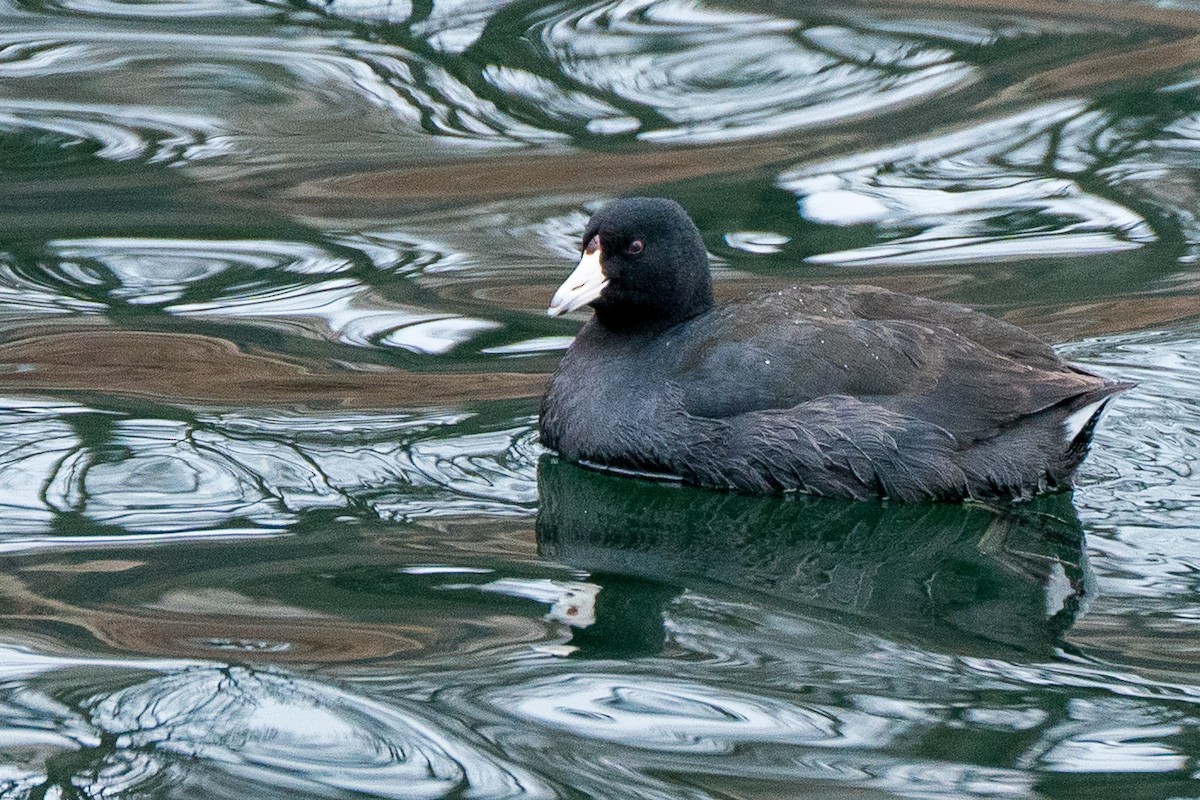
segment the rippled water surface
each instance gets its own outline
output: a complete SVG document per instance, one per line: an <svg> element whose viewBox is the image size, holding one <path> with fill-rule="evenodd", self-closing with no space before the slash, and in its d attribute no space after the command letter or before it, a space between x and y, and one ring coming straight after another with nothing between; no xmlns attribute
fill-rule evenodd
<svg viewBox="0 0 1200 800"><path fill-rule="evenodd" d="M1179 798L1200 796L1200 11L1196 4L1031 0L787 3L764 0L0 0L0 797L27 798L885 798ZM1073 358L1140 384L1112 406L1074 491L1013 508L867 504L728 496L587 473L547 456L535 436L539 394L581 321L543 315L591 210L630 191L677 197L702 228L723 296L803 282L863 282L971 304L1040 332Z"/></svg>

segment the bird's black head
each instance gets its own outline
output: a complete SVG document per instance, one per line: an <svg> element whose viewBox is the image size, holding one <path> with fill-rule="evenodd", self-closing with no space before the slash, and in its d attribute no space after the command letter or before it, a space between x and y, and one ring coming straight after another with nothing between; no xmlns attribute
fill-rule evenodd
<svg viewBox="0 0 1200 800"><path fill-rule="evenodd" d="M700 233L683 208L672 200L657 198L628 198L614 201L595 213L587 225L581 244L582 256L578 267L556 292L548 312L552 317L591 304L600 323L614 329L661 328L681 322L713 306L712 287L706 252Z"/></svg>

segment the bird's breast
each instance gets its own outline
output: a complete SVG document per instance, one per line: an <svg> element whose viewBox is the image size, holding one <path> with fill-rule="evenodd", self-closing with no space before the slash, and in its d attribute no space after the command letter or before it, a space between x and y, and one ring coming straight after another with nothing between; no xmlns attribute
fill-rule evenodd
<svg viewBox="0 0 1200 800"><path fill-rule="evenodd" d="M671 413L681 413L677 399L672 401L668 382L664 376L648 369L635 358L589 358L567 357L553 378L542 407L541 427L543 443L567 457L612 464L628 464L634 453L658 452L665 456L668 443L652 441L660 431L666 431Z"/></svg>

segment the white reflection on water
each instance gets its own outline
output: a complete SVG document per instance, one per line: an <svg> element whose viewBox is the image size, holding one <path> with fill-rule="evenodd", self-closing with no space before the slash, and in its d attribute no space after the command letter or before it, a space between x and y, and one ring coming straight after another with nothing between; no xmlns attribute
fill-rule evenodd
<svg viewBox="0 0 1200 800"><path fill-rule="evenodd" d="M1046 162L1072 151L1071 124L1086 118L1082 104L1071 100L939 136L785 172L777 178L778 185L798 195L800 215L816 223L835 225L876 225L883 233L882 241L861 248L811 256L810 262L845 265L903 265L1077 255L1137 248L1157 239L1143 217L1118 202L1089 193L1069 178L1046 176Z"/></svg>
<svg viewBox="0 0 1200 800"><path fill-rule="evenodd" d="M458 731L451 735L394 705L386 705L318 682L281 674L234 668L196 669L158 678L94 700L89 706L93 725L121 736L126 748L172 757L169 768L186 781L227 787L260 785L317 797L336 790L363 792L375 797L434 798L455 795L490 797L554 797L554 792L531 773L495 759Z"/></svg>
<svg viewBox="0 0 1200 800"><path fill-rule="evenodd" d="M6 99L0 111L0 131L22 133L34 132L55 134L74 144L83 141L94 143L96 157L115 160L144 159L150 163L169 163L190 162L233 154L234 145L217 120L209 117L147 106ZM39 75L47 70L47 63L38 62L28 66L29 71ZM5 69L6 63L0 60L0 79L12 80L13 69ZM68 52L61 56L70 60L75 54Z"/></svg>
<svg viewBox="0 0 1200 800"><path fill-rule="evenodd" d="M45 532L58 514L69 512L138 532L290 525L304 511L364 502L381 516L406 518L455 513L526 515L536 501L536 462L539 452L532 419L489 423L481 429L468 413L209 413L190 421L146 418L101 412L71 403L9 399L0 411L3 452L0 461L0 503L7 511L1 524L10 534ZM1157 573L1154 592L1189 590L1193 564L1179 552L1179 543L1200 529L1200 495L1192 491L1198 444L1193 431L1200 391L1200 360L1195 353L1195 339L1187 334L1133 334L1074 345L1068 354L1142 383L1114 403L1097 437L1096 448L1081 473L1077 504L1091 525L1122 532L1116 539L1093 538L1093 547L1136 547L1143 555L1123 554L1120 563L1142 563L1139 581ZM105 419L103 442L81 439L92 424L79 415ZM1150 536L1137 533L1151 528L1168 532ZM1110 580L1121 582L1119 569Z"/></svg>
<svg viewBox="0 0 1200 800"><path fill-rule="evenodd" d="M272 287L268 289L245 291L238 296L169 306L166 310L174 315L213 320L234 319L245 322L256 322L297 334L359 346L390 346L427 354L443 354L481 332L501 328L500 323L393 304L377 297L371 288L352 278L340 278L313 284Z"/></svg>
<svg viewBox="0 0 1200 800"><path fill-rule="evenodd" d="M570 336L550 336L520 341L511 344L482 349L481 353L511 357L528 356L549 352L562 351L567 349L575 338Z"/></svg>
<svg viewBox="0 0 1200 800"><path fill-rule="evenodd" d="M228 542L252 539L261 539L286 535L285 531L263 527L221 527L204 529L193 529L170 532L156 530L148 533L127 533L96 535L89 534L66 536L36 533L7 534L0 528L0 553L10 555L46 551L86 550L98 547L138 546L201 541L210 542L219 541ZM39 531L43 526L27 525L22 530Z"/></svg>
<svg viewBox="0 0 1200 800"><path fill-rule="evenodd" d="M136 2L125 0L40 0L39 7L60 12L66 11L78 15L86 15L159 19L198 18L260 17L276 13L266 4L247 3L240 0L148 0Z"/></svg>
<svg viewBox="0 0 1200 800"><path fill-rule="evenodd" d="M95 314L103 313L107 307L104 303L76 296L64 288L79 284L79 277L66 270L48 270L53 277L47 281L47 275L24 269L4 254L0 254L0 315L10 320L23 320L35 315L51 314L55 315L84 313Z"/></svg>
<svg viewBox="0 0 1200 800"><path fill-rule="evenodd" d="M508 6L514 4L515 0L433 0L431 9L412 29L413 33L426 39L430 45L443 52L454 54L462 53L477 42L491 20Z"/></svg>
<svg viewBox="0 0 1200 800"><path fill-rule="evenodd" d="M786 243L790 242L790 237L777 233L765 231L739 231L726 233L724 237L726 244L735 249L754 254L767 254L779 252Z"/></svg>
<svg viewBox="0 0 1200 800"><path fill-rule="evenodd" d="M728 10L687 0L619 0L564 14L547 22L536 32L544 48L564 74L604 95L641 106L671 124L641 131L638 138L664 142L725 140L765 135L818 123L827 123L927 97L971 80L974 69L955 60L951 51L920 41L838 27L803 28L797 20Z"/></svg>
<svg viewBox="0 0 1200 800"><path fill-rule="evenodd" d="M455 429L470 416L450 413L279 416L238 413L204 417L193 422L113 416L103 442L85 444L69 420L70 415L96 414L83 406L6 399L0 407L0 508L6 510L0 525L8 547L24 551L63 542L37 536L48 532L58 514L70 513L133 533L193 535L206 530L219 537L287 527L304 511L366 504L382 517L401 518L463 514L527 515L536 497L536 460L539 453L530 422L501 430L470 433Z"/></svg>
<svg viewBox="0 0 1200 800"><path fill-rule="evenodd" d="M223 241L209 240L121 238L91 238L86 239L50 241L46 246L59 261L58 268L74 277L80 283L102 286L114 279L120 286L109 289L108 294L131 304L158 305L179 299L189 285L203 281L231 269L274 270L304 274L338 273L352 266L348 260L335 256L313 245L275 240Z"/></svg>
<svg viewBox="0 0 1200 800"><path fill-rule="evenodd" d="M0 310L19 318L34 313L73 313L102 314L121 304L154 307L178 317L261 325L303 336L363 347L392 347L423 354L443 354L485 332L502 328L499 322L397 303L379 295L361 276L345 276L357 267L348 257L308 243L279 240L221 240L100 237L49 241L46 258L22 263L0 258ZM452 257L428 243L381 234L348 238L342 243L370 256L377 268L400 272L451 270L464 259Z"/></svg>
<svg viewBox="0 0 1200 800"><path fill-rule="evenodd" d="M218 156L243 168L412 155L453 141L477 147L566 144L576 135L637 137L657 143L700 142L757 136L879 112L925 99L973 80L977 72L931 35L905 35L838 25L805 26L795 19L729 10L685 0L625 0L558 12L550 19L510 12L505 3L455 0L434 3L413 21L410 3L313 2L311 6L351 22L403 28L403 35L372 42L331 28L313 14L292 13L295 30L287 38L219 33L166 33L101 27L10 31L0 35L0 70L16 95L0 124L98 142L101 157L187 165ZM524 36L540 50L531 65L524 47L518 64L503 47L463 71L442 58L469 53L495 27L529 25ZM103 16L120 4L70 0ZM140 6L148 18L161 6L165 18L179 15L177 4ZM353 153L345 150L345 125L352 120L357 134ZM192 173L217 178L232 173L212 168ZM410 49L392 42L406 36L422 40ZM221 13L210 5L196 14Z"/></svg>
<svg viewBox="0 0 1200 800"><path fill-rule="evenodd" d="M1075 502L1089 528L1094 568L1101 581L1102 595L1089 616L1102 632L1108 614L1126 615L1135 608L1141 621L1155 629L1153 644L1134 636L1122 637L1113 644L1151 658L1195 660L1196 611L1194 599L1200 588L1200 431L1200 330L1194 326L1171 332L1153 332L1107 337L1074 345L1066 350L1070 356L1097 360L1140 384L1115 402L1098 430L1092 454L1083 466Z"/></svg>
<svg viewBox="0 0 1200 800"><path fill-rule="evenodd" d="M472 338L477 333L501 328L502 324L486 320L447 317L399 327L378 340L380 344L426 354L443 354Z"/></svg>
<svg viewBox="0 0 1200 800"><path fill-rule="evenodd" d="M551 798L557 794L531 771L489 753L485 742L459 728L444 729L403 708L405 703L384 704L321 682L285 674L200 662L41 657L10 647L0 649L0 673L17 680L0 687L0 754L0 791L6 798L24 792L70 787L88 797L126 796L167 784L175 791L201 791L207 796L240 794L317 797L341 796L341 792L366 793L373 797L430 798L454 796ZM96 692L72 708L37 683L55 684L58 680L34 677L60 671L66 680L86 667L95 682L127 682L126 688ZM62 753L72 753L70 771L49 766ZM143 672L166 673L129 684Z"/></svg>
<svg viewBox="0 0 1200 800"><path fill-rule="evenodd" d="M100 156L120 160L139 158L179 165L223 155L243 166L301 162L324 163L343 148L346 122L352 119L363 134L356 142L354 159L376 152L396 153L398 141L415 142L429 128L452 137L493 144L561 138L561 134L523 123L472 92L447 71L399 47L314 33L287 37L138 32L100 28L67 31L57 28L51 30L0 33L0 75L18 99L6 100L0 128L35 130L94 141L101 147ZM279 80L278 70L285 70L290 80ZM35 97L19 100L22 89Z"/></svg>
<svg viewBox="0 0 1200 800"><path fill-rule="evenodd" d="M532 112L513 117L440 69L424 64L426 84L438 90L436 95L414 90L438 133L550 141L565 134L555 127L582 128L594 135L637 135L647 141L703 141L754 136L875 112L924 98L974 79L975 68L955 60L952 51L928 42L939 35L935 25L909 33L882 33L868 29L889 27L886 22L862 21L867 30L830 25L805 28L799 20L734 10L726 5L682 0L616 0L575 9L555 10L551 18L534 21L526 36L539 44L546 62L538 72L515 63L485 63L478 74L492 88L525 105ZM309 4L333 16L361 22L399 26L443 53L465 54L486 36L487 26L506 16L506 3L475 0L440 0L413 22L411 2L380 4L341 0L315 1ZM563 86L564 73L575 84Z"/></svg>
<svg viewBox="0 0 1200 800"><path fill-rule="evenodd" d="M256 520L275 525L286 524L290 517L278 504L275 497L262 492L253 474L220 456L220 442L182 422L143 419L117 421L107 443L125 456L116 461L83 449L73 451L54 472L43 493L48 503L63 510L86 508L87 516L100 524L116 524L133 531L166 531L213 527L237 520Z"/></svg>
<svg viewBox="0 0 1200 800"><path fill-rule="evenodd" d="M642 126L638 118L625 114L617 107L599 98L577 90L562 88L552 80L520 68L497 65L487 65L482 72L482 78L492 86L508 94L536 105L543 113L556 120L569 123L583 123L588 131L595 134L608 135L634 132Z"/></svg>
<svg viewBox="0 0 1200 800"><path fill-rule="evenodd" d="M48 476L53 475L80 445L74 429L61 417L82 410L77 405L48 402L16 400L8 400L0 410L0 485L0 507L3 511L1 524L10 532L46 529L53 520L54 511L43 494Z"/></svg>
<svg viewBox="0 0 1200 800"><path fill-rule="evenodd" d="M804 705L760 694L745 695L715 686L645 677L632 682L628 676L586 675L504 687L502 692L487 697L487 701L540 726L559 729L572 735L665 752L700 753L731 753L741 742L802 744L807 746L884 747L907 726L900 720L887 721L867 714L815 704Z"/></svg>
<svg viewBox="0 0 1200 800"><path fill-rule="evenodd" d="M1024 760L1031 765L1036 764L1050 771L1072 773L1136 773L1177 772L1186 768L1190 760L1189 754L1166 742L1178 737L1196 724L1191 721L1185 722L1165 721L1162 714L1129 702L1075 698L1068 702L1067 718L1046 732L1043 742L1046 746L1044 751L1027 753Z"/></svg>
<svg viewBox="0 0 1200 800"><path fill-rule="evenodd" d="M49 672L83 666L144 671L164 672L195 666L198 662L181 659L104 659L37 654L29 649L0 643L0 677L5 679L27 678ZM50 700L49 705L62 707Z"/></svg>
<svg viewBox="0 0 1200 800"><path fill-rule="evenodd" d="M460 54L478 41L488 23L507 6L512 4L514 0L433 0L422 12L420 19L410 26L411 33L425 39L429 45L442 52ZM367 23L400 26L410 22L413 14L412 0L308 0L308 4L334 17Z"/></svg>
<svg viewBox="0 0 1200 800"><path fill-rule="evenodd" d="M939 654L925 642L913 646L879 639L862 630L740 602L687 593L665 612L670 644L704 660L673 658L630 674L606 674L604 662L587 672L563 667L554 678L534 673L514 684L497 687L483 681L471 701L500 709L518 725L534 723L548 735L621 747L621 761L645 780L669 763L671 774L738 776L748 780L829 780L922 796L1025 796L1040 771L1108 773L1187 772L1186 748L1197 727L1198 687L1160 681L1082 661L1015 661ZM958 761L945 736L985 736L1008 753L996 762ZM583 745L555 747L551 757L560 769L590 773L589 766L573 756ZM1061 704L1038 694L1041 690L1074 698Z"/></svg>
<svg viewBox="0 0 1200 800"><path fill-rule="evenodd" d="M690 593L669 607L666 624L693 658L640 659L613 673L614 662L566 661L535 656L501 661L465 652L429 671L421 664L361 663L341 677L183 660L61 658L0 647L0 752L0 784L6 791L69 779L93 795L147 790L164 780L177 790L234 796L336 796L340 790L389 797L554 797L574 795L648 797L729 797L730 780L797 791L818 781L831 795L852 788L931 798L1027 796L1041 775L1062 771L1115 774L1186 771L1181 750L1197 723L1183 712L1198 701L1169 684L1146 681L1139 687L1089 666L960 658L883 640L854 627ZM1036 687L1090 686L1061 703L1039 694ZM988 750L947 747L947 737L986 737ZM74 754L50 775L45 764L58 753ZM728 661L731 648L752 656L750 661ZM478 612L487 612L486 593L481 591Z"/></svg>

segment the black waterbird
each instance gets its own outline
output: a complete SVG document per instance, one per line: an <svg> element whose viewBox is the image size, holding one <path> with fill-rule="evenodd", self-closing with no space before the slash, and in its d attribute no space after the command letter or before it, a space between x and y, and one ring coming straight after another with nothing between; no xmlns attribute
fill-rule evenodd
<svg viewBox="0 0 1200 800"><path fill-rule="evenodd" d="M1026 331L963 306L905 295L869 286L800 286L718 306L714 301L706 249L699 232L682 207L666 198L625 198L611 203L592 216L583 235L580 265L556 292L548 313L555 316L590 305L595 312L566 353L542 402L540 440L569 460L610 470L653 475L702 486L753 493L803 492L860 499L952 500L970 497L1018 498L1067 486L1086 453L1096 424L1110 397L1133 384L1111 380L1064 361L1045 343Z"/></svg>

